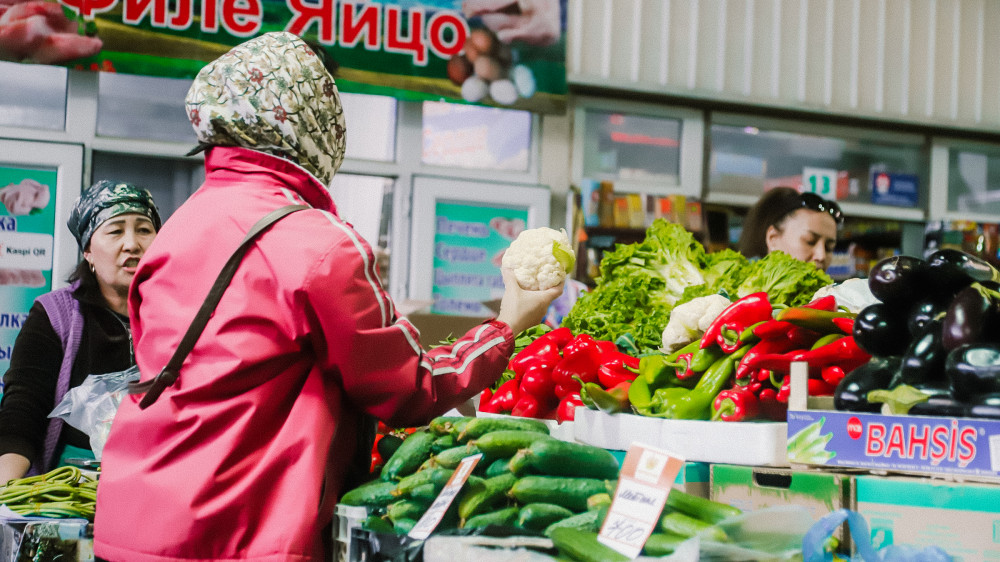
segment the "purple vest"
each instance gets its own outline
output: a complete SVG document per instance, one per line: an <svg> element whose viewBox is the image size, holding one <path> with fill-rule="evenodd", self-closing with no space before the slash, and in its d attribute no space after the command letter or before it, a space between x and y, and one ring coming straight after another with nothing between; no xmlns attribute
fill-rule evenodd
<svg viewBox="0 0 1000 562"><path fill-rule="evenodd" d="M79 286L79 282L75 282L69 286L41 295L36 300L44 307L54 331L61 339L64 353L59 374L52 408L59 404L69 388L72 368L80 346L84 322L79 303L71 294ZM59 418L51 418L46 433L41 466L33 464L28 475L37 475L51 470L58 441L64 421Z"/></svg>

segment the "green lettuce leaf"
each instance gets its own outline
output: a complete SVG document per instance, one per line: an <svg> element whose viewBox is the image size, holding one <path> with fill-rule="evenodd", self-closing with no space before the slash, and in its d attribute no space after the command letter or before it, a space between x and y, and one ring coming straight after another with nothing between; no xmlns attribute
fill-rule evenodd
<svg viewBox="0 0 1000 562"><path fill-rule="evenodd" d="M749 265L747 274L739 285L737 291L737 297L741 298L752 293L765 291L772 305L782 304L790 306L806 305L817 290L833 283L832 278L811 263L800 261L783 252L776 251Z"/></svg>

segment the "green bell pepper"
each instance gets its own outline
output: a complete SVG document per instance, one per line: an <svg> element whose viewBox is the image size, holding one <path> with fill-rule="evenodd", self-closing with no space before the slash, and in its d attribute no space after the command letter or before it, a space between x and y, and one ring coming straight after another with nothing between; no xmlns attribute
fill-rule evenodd
<svg viewBox="0 0 1000 562"><path fill-rule="evenodd" d="M717 394L723 389L734 373L736 364L752 345L746 345L735 352L721 357L707 369L693 389L676 387L660 388L654 390L649 405L644 407L633 404L639 414L650 416L676 419L709 420L711 416L711 406Z"/></svg>

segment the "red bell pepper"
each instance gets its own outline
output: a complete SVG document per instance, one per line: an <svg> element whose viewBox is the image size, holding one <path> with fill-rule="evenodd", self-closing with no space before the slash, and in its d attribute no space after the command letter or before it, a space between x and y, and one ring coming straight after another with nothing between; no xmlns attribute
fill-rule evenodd
<svg viewBox="0 0 1000 562"><path fill-rule="evenodd" d="M577 406L582 406L583 404L580 394L577 392L572 392L563 397L559 404L556 413L556 420L562 422L575 420L575 411Z"/></svg>
<svg viewBox="0 0 1000 562"><path fill-rule="evenodd" d="M528 367L525 371L521 378L519 386L520 395L529 394L541 400L545 400L553 395L555 383L552 377L552 367L546 364L537 364Z"/></svg>
<svg viewBox="0 0 1000 562"><path fill-rule="evenodd" d="M557 363L552 372L552 377L556 384L566 384L571 380L573 375L578 375L586 382L592 382L596 380L601 362L601 353L592 337L581 334L564 348L562 360ZM577 344L581 337L589 338L589 343L585 340Z"/></svg>
<svg viewBox="0 0 1000 562"><path fill-rule="evenodd" d="M518 399L511 411L511 416L524 417L529 417L534 418L538 417L542 412L543 407L539 399L531 395L521 395Z"/></svg>
<svg viewBox="0 0 1000 562"><path fill-rule="evenodd" d="M541 336L555 343L561 351L567 343L573 339L572 331L568 328L564 327L559 327Z"/></svg>
<svg viewBox="0 0 1000 562"><path fill-rule="evenodd" d="M601 359L601 364L598 371L598 380L603 387L608 388L613 387L622 382L632 382L638 375L639 359L617 351L604 354Z"/></svg>
<svg viewBox="0 0 1000 562"><path fill-rule="evenodd" d="M721 391L714 400L712 407L713 411L712 420L733 421L739 421L752 420L760 414L759 398L749 389L741 386L737 386Z"/></svg>
<svg viewBox="0 0 1000 562"><path fill-rule="evenodd" d="M495 406L492 402L493 392L488 386L479 394L479 411L490 413L501 413L497 411L492 410Z"/></svg>
<svg viewBox="0 0 1000 562"><path fill-rule="evenodd" d="M513 378L500 385L489 401L488 410L497 413L511 412L519 399L519 379Z"/></svg>
<svg viewBox="0 0 1000 562"><path fill-rule="evenodd" d="M572 379L567 382L562 384L556 384L553 391L556 397L560 399L560 400L573 393L579 393L581 384L577 381Z"/></svg>
<svg viewBox="0 0 1000 562"><path fill-rule="evenodd" d="M606 340L595 340L595 342L600 351L601 351L602 355L610 353L618 353L619 351L617 346L614 342Z"/></svg>
<svg viewBox="0 0 1000 562"><path fill-rule="evenodd" d="M742 342L727 342L723 333L723 327L742 333L747 328L754 324L770 319L773 311L766 292L758 292L746 296L729 305L709 326L703 334L700 345L702 349L715 345L722 346L726 353L730 353L742 347Z"/></svg>
<svg viewBox="0 0 1000 562"><path fill-rule="evenodd" d="M529 366L543 364L553 366L562 359L559 349L555 341L546 338L546 334L537 339L527 346L510 360L509 366L514 372L517 377L522 376Z"/></svg>

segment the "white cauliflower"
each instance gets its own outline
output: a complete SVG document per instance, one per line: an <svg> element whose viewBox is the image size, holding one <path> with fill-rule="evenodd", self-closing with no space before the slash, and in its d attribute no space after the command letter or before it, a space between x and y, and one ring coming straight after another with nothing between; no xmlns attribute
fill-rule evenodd
<svg viewBox="0 0 1000 562"><path fill-rule="evenodd" d="M575 254L565 229L556 230L544 227L522 231L505 252L501 261L502 266L512 269L520 286L527 290L543 290L560 285L575 265Z"/></svg>
<svg viewBox="0 0 1000 562"><path fill-rule="evenodd" d="M670 353L699 338L720 313L732 303L727 298L718 294L694 298L688 302L675 307L671 312L669 321L662 334L662 345L661 350L665 353Z"/></svg>

